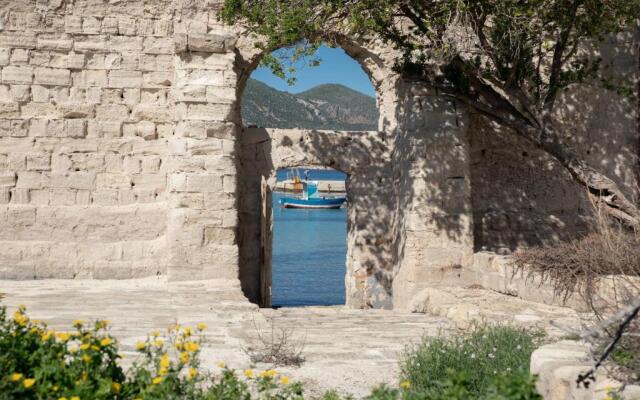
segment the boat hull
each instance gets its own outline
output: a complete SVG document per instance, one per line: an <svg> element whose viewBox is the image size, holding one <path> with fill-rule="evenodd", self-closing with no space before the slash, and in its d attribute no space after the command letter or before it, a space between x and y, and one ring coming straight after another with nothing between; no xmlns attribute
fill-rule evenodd
<svg viewBox="0 0 640 400"><path fill-rule="evenodd" d="M315 198L304 200L306 199L290 198L282 198L279 203L285 208L315 209L337 209L341 208L343 204L347 199L343 197L338 198Z"/></svg>

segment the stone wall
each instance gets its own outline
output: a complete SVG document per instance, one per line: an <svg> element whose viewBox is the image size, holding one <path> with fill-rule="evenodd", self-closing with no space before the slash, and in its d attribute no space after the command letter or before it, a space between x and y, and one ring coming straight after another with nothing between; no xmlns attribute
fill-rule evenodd
<svg viewBox="0 0 640 400"><path fill-rule="evenodd" d="M364 67L376 89L380 119L378 133L242 130L239 105L245 83L263 55L254 45L255 39L234 27L223 27L215 17L221 2L167 1L110 2L99 0L11 0L0 11L0 279L71 278L122 279L163 274L173 280L240 279L246 296L255 302L260 266L255 252L259 242L259 182L264 177L272 181L276 168L306 164L334 167L348 173L349 235L346 284L349 306L406 308L412 296L427 286L446 282L463 284L475 248L511 248L556 239L559 233L583 229L577 217L585 209L577 188L548 158L518 139L497 130L431 90L401 79L393 70L395 51L377 43L366 46L339 36L339 44ZM637 154L636 108L609 93L600 91L587 102L578 88L568 93L561 117L593 163L606 168L628 187L633 180L633 154ZM603 47L612 70L630 72L628 79L635 81L639 63L633 40L623 37ZM586 114L595 116L579 127L575 122ZM608 121L596 117L607 113Z"/></svg>

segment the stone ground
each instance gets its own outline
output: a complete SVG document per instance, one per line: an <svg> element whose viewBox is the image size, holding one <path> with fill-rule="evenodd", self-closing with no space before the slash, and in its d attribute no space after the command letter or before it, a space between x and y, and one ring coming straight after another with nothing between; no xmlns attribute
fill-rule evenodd
<svg viewBox="0 0 640 400"><path fill-rule="evenodd" d="M69 329L74 319L110 319L112 332L122 345L126 363L135 359L134 347L136 342L144 339L149 332L167 327L172 324L193 325L200 322L208 323L206 334L207 345L203 349L204 366L214 370L218 362L223 361L232 368L241 369L252 367L267 369L269 365L253 365L244 349L256 345L258 330L270 333L271 322L278 329L292 329L294 340L304 341L304 355L306 360L300 368L277 368L281 372L295 379L305 381L309 392L314 395L330 389L361 396L368 393L371 387L382 382L393 383L398 379L398 359L406 347L418 342L423 335L451 334L460 331L460 320L465 313L456 313L456 318L437 312L433 315L421 313L401 313L383 310L354 310L343 307L312 307L277 309L259 309L245 300L235 283L221 280L175 283L169 283L163 278L149 278L137 280L114 281L76 280L0 281L0 292L7 296L1 301L12 310L20 304L26 304L30 317L41 319L55 329ZM557 309L550 313L546 305L538 313L536 305L502 295L501 302L492 297L492 307L498 307L502 302L507 313L529 316L526 321L534 319L538 326L542 320L550 323L549 317L563 316ZM477 306L464 301L482 303L477 289L449 288L456 293L460 309L472 310ZM518 322L519 318L512 318L511 322ZM450 300L455 297L443 296Z"/></svg>

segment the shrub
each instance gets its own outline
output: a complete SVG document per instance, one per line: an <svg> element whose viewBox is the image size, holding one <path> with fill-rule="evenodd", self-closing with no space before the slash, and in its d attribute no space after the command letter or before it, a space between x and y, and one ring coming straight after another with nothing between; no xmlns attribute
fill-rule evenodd
<svg viewBox="0 0 640 400"><path fill-rule="evenodd" d="M273 400L293 400L302 399L302 386L298 383L290 383L288 378L270 370L256 374L251 369L244 372L245 380L239 379L234 371L221 364L222 373L215 375L201 372L199 358L204 324L196 328L175 326L170 328L166 338L155 332L143 342L136 344L140 356L126 374L119 363L121 357L118 353L116 340L108 334L108 321L98 321L88 325L81 321L75 321L73 330L69 332L56 332L40 322L29 319L22 306L13 314L13 319L7 318L6 308L0 306L0 399L43 399L76 400L89 399L104 400L129 399L248 400L252 399Z"/></svg>
<svg viewBox="0 0 640 400"><path fill-rule="evenodd" d="M511 379L521 383L529 378L529 362L531 354L537 346L539 336L520 329L503 326L477 326L468 335L451 337L425 338L422 343L408 352L402 364L402 377L413 393L435 399L437 393L445 393L449 396L453 396L452 390L470 398L479 398L487 395L492 390L496 391L499 383Z"/></svg>
<svg viewBox="0 0 640 400"><path fill-rule="evenodd" d="M613 224L594 207L594 214L588 235L554 245L521 250L514 253L514 261L519 270L530 276L534 274L551 283L557 294L567 298L573 295L579 296L599 320L607 320L640 296L640 231L633 231L621 226ZM618 368L611 372L617 379L628 382L640 382L640 322L637 317L629 326L612 354L611 359L618 363ZM604 349L612 339L618 326L614 324L593 342L595 349ZM591 316L587 316L586 324L592 324Z"/></svg>

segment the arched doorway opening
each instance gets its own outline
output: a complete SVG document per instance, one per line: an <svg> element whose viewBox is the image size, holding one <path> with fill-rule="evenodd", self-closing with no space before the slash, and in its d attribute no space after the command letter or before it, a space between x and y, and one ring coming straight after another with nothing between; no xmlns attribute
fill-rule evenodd
<svg viewBox="0 0 640 400"><path fill-rule="evenodd" d="M279 179L291 172L291 168L315 166L323 169L306 168L317 173L332 168L349 174L357 168L359 176L366 169L350 151L357 148L357 157L369 156L367 141L376 136L380 118L373 84L361 65L342 49L325 46L319 52L324 61L319 68L300 68L297 77L300 84L292 87L278 85L264 68L256 68L246 80L241 98L243 127L239 153L242 173L240 192L240 276L244 291L248 298L264 306L278 306L352 304L349 294L357 291L356 275L366 277L365 266L352 261L357 227L355 223L356 208L352 207L340 209L332 214L321 211L280 210L277 203L281 196L273 191L278 189ZM349 192L349 205L356 194L351 192L343 174L340 183L334 183L332 197L339 185ZM324 265L333 271L328 274L317 273ZM365 179L359 179L360 193L364 193ZM328 261L326 254L332 254L329 258L340 262ZM367 85L354 85L364 80ZM331 277L331 282L322 281Z"/></svg>

